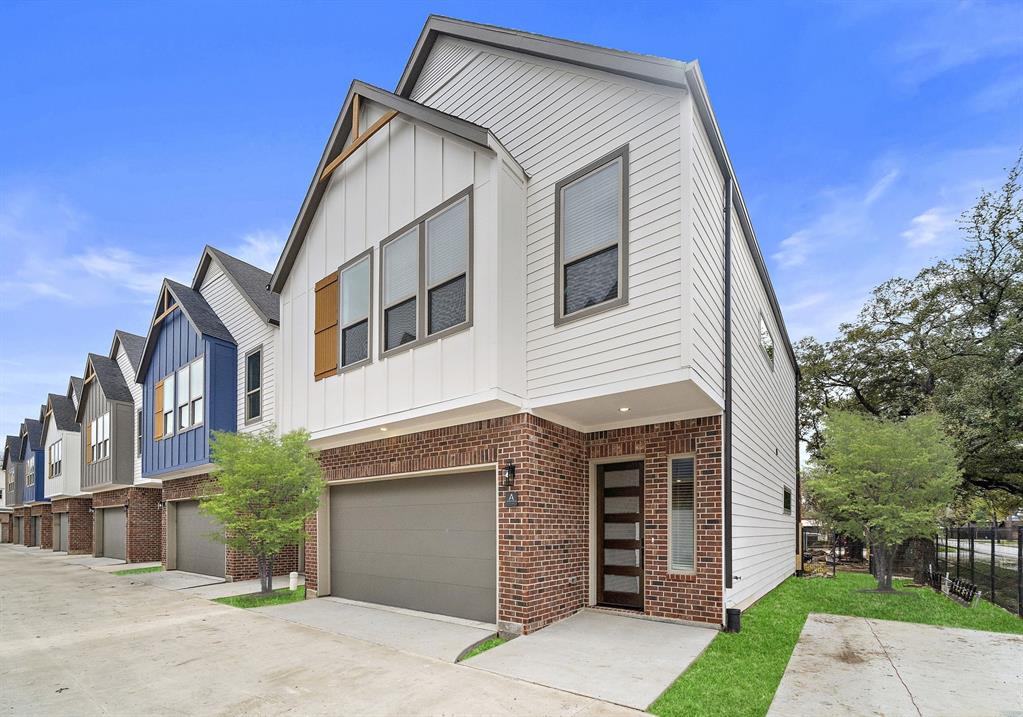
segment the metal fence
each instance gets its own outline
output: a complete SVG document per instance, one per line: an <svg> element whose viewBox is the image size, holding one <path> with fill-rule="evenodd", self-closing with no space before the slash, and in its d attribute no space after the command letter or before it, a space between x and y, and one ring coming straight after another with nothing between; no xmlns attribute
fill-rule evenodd
<svg viewBox="0 0 1023 717"><path fill-rule="evenodd" d="M934 560L938 573L953 579L969 581L981 591L981 597L1023 617L1023 527L1010 529L968 525L945 529L934 537Z"/></svg>

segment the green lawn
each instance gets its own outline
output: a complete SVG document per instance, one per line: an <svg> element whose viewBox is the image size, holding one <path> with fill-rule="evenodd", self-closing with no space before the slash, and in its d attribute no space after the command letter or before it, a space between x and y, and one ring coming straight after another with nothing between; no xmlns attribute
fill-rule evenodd
<svg viewBox="0 0 1023 717"><path fill-rule="evenodd" d="M153 566L151 567L147 567L128 569L116 571L112 574L119 576L127 576L140 574L160 572L164 570L162 566Z"/></svg>
<svg viewBox="0 0 1023 717"><path fill-rule="evenodd" d="M865 594L857 591L874 587L876 583L870 575L839 572L836 578L789 578L742 615L742 628L739 634L720 633L704 653L649 710L656 715L697 717L713 715L728 716L760 716L766 713L806 619L810 612L855 616L992 631L1023 634L1023 620L982 600L973 608L963 607L929 588L905 588L906 580L896 581L898 595Z"/></svg>
<svg viewBox="0 0 1023 717"><path fill-rule="evenodd" d="M505 643L507 640L496 636L482 642L475 647L462 657L459 661L463 661L473 657L493 648Z"/></svg>
<svg viewBox="0 0 1023 717"><path fill-rule="evenodd" d="M216 602L240 608L252 608L284 604L305 600L305 586L300 586L293 592L286 588L279 589L266 596L256 593L238 596L225 597L216 599Z"/></svg>

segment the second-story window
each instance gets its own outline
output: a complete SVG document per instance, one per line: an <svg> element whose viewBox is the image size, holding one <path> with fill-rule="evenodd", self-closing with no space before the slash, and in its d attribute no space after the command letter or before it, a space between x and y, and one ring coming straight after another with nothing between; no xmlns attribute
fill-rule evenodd
<svg viewBox="0 0 1023 717"><path fill-rule="evenodd" d="M759 320L760 346L772 369L774 364L774 345L773 338L767 323L763 315L760 315Z"/></svg>
<svg viewBox="0 0 1023 717"><path fill-rule="evenodd" d="M246 357L245 366L245 418L246 422L258 420L262 414L262 348L250 352Z"/></svg>
<svg viewBox="0 0 1023 717"><path fill-rule="evenodd" d="M109 456L110 447L109 426L110 413L108 412L90 422L89 427L91 458L92 462L96 462L104 459Z"/></svg>
<svg viewBox="0 0 1023 717"><path fill-rule="evenodd" d="M196 425L203 422L204 402L204 358L200 357L190 364L190 420L192 425Z"/></svg>
<svg viewBox="0 0 1023 717"><path fill-rule="evenodd" d="M466 319L467 278L469 258L469 198L463 198L447 209L427 220L425 228L426 244L426 265L427 325L428 334L435 334L463 323Z"/></svg>
<svg viewBox="0 0 1023 717"><path fill-rule="evenodd" d="M48 456L49 478L59 477L62 472L62 441L59 440L49 446L48 451Z"/></svg>
<svg viewBox="0 0 1023 717"><path fill-rule="evenodd" d="M175 381L177 393L177 425L180 431L188 428L191 424L189 380L189 366L178 369Z"/></svg>
<svg viewBox="0 0 1023 717"><path fill-rule="evenodd" d="M419 250L419 229L416 227L386 244L382 251L384 350L388 351L416 340L418 335L418 309L417 305Z"/></svg>
<svg viewBox="0 0 1023 717"><path fill-rule="evenodd" d="M162 428L161 437L173 436L174 430L175 398L175 386L174 373L164 379L162 383Z"/></svg>
<svg viewBox="0 0 1023 717"><path fill-rule="evenodd" d="M369 359L370 333L369 321L371 298L372 249L358 256L340 269L341 323L341 367L351 367Z"/></svg>
<svg viewBox="0 0 1023 717"><path fill-rule="evenodd" d="M35 463L34 456L31 456L26 459L25 467L26 475L26 485L34 485L35 481Z"/></svg>
<svg viewBox="0 0 1023 717"><path fill-rule="evenodd" d="M142 451L142 435L143 415L141 410L138 410L136 417L136 447L137 455L141 455Z"/></svg>
<svg viewBox="0 0 1023 717"><path fill-rule="evenodd" d="M177 396L176 406L179 431L201 424L203 420L204 374L204 358L200 357L189 364L177 369L175 381Z"/></svg>
<svg viewBox="0 0 1023 717"><path fill-rule="evenodd" d="M598 311L624 304L627 300L627 261L628 193L627 182L628 148L624 147L573 173L555 184L555 264L555 323L586 316Z"/></svg>

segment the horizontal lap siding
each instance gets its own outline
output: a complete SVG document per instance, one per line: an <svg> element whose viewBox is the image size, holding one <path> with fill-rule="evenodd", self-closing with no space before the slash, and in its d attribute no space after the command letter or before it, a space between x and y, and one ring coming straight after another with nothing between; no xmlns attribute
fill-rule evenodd
<svg viewBox="0 0 1023 717"><path fill-rule="evenodd" d="M280 384L279 423L284 430L303 427L313 432L340 428L348 424L398 412L419 409L495 387L496 382L499 311L504 304L497 298L506 281L502 272L515 276L518 270L504 265L498 257L497 227L498 201L506 201L495 186L508 180L494 179L498 171L492 160L465 143L399 116L379 131L333 173L281 294L280 352L277 373ZM381 241L469 186L474 186L474 229L473 328L383 359L379 357L381 330L380 313ZM373 251L373 281L370 314L370 364L313 381L315 283L370 247ZM362 123L366 127L383 112L379 106L364 101Z"/></svg>
<svg viewBox="0 0 1023 717"><path fill-rule="evenodd" d="M236 424L240 432L252 432L262 430L273 424L275 411L275 329L259 316L216 261L212 259L200 291L237 343L237 377ZM245 364L247 354L258 347L262 347L262 419L245 425Z"/></svg>
<svg viewBox="0 0 1023 717"><path fill-rule="evenodd" d="M775 324L767 296L760 282L737 217L733 213L732 318L733 383L733 568L733 573L741 577L729 593L729 604L744 605L762 596L793 572L795 551L795 464L794 369L782 344L779 328ZM761 348L759 325L761 314L770 326L775 348L773 369ZM793 493L792 512L783 513L783 487L788 487Z"/></svg>
<svg viewBox="0 0 1023 717"><path fill-rule="evenodd" d="M131 419L132 426L133 454L133 480L137 482L141 479L141 456L137 449L137 440L138 422L137 413L142 407L142 396L143 390L142 385L135 381L135 372L131 365L130 359L123 347L119 345L116 359L125 381L131 393L135 410Z"/></svg>
<svg viewBox="0 0 1023 717"><path fill-rule="evenodd" d="M445 37L438 40L412 94L412 99L489 128L530 175L527 191L526 306L527 392L533 399L653 375L681 367L681 181L680 118L681 92L560 63L529 58ZM629 147L629 305L561 327L554 327L554 185L560 178L627 143Z"/></svg>

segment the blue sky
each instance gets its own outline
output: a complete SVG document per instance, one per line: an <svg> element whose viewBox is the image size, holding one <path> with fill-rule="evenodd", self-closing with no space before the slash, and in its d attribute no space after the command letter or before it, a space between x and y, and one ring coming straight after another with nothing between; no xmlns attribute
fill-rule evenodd
<svg viewBox="0 0 1023 717"><path fill-rule="evenodd" d="M352 77L392 90L428 13L433 12L632 51L688 60L699 59L792 336L832 336L840 320L851 318L872 286L897 273L910 274L934 258L957 251L955 219L983 187L995 187L1023 145L1023 5L1016 3L642 3L561 2L459 3L18 3L7 0L0 9L0 430L12 433L25 415L35 415L48 392L63 392L70 373L81 374L87 352L107 353L115 327L143 334L162 276L188 281L206 242L269 268L275 262Z"/></svg>

